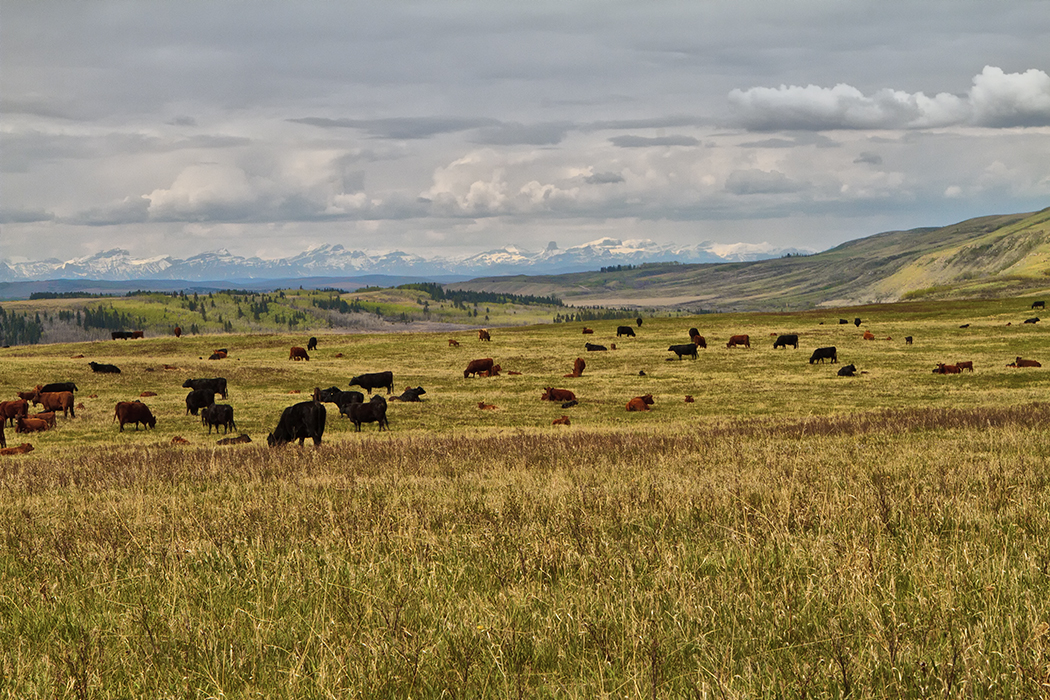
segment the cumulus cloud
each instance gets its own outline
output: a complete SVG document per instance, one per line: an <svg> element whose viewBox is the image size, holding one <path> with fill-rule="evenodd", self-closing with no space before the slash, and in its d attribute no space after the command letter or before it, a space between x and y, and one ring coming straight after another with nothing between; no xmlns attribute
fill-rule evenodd
<svg viewBox="0 0 1050 700"><path fill-rule="evenodd" d="M746 90L734 89L727 96L743 127L753 130L908 129L967 125L994 128L1021 126L1050 126L1050 76L1034 68L1023 73L1007 74L997 67L987 66L974 78L972 87L964 97L942 92L930 98L922 92L912 93L883 88L868 96L849 84L838 84L833 87L782 85L777 88L755 87Z"/></svg>

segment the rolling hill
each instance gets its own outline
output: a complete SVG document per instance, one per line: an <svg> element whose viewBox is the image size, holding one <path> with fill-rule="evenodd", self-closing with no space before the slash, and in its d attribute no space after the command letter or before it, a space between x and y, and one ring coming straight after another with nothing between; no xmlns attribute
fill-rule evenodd
<svg viewBox="0 0 1050 700"><path fill-rule="evenodd" d="M914 299L983 298L1050 292L1050 207L1038 212L980 217L945 227L886 232L848 242L821 253L750 262L685 265L672 263L645 264L629 270L541 276L484 277L448 286L459 289L539 295L555 294L571 305L662 307L720 311L789 310Z"/></svg>

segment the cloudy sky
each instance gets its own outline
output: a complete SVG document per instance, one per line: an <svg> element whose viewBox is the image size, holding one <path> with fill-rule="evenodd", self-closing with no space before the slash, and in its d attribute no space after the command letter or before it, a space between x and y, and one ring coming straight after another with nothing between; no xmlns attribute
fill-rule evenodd
<svg viewBox="0 0 1050 700"><path fill-rule="evenodd" d="M512 244L535 251L555 240L562 249L604 236L682 244L760 242L818 250L884 230L949 224L974 216L1050 207L1050 12L1045 1L833 1L555 2L266 1L0 0L0 259L19 261L83 256L119 246L139 256L188 255L220 249L274 259L329 242L376 253L399 249L429 255L463 255Z"/></svg>

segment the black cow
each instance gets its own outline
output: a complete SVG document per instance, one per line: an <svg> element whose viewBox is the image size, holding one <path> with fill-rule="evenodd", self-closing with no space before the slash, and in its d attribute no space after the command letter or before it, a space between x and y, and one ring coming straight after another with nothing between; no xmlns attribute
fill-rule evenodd
<svg viewBox="0 0 1050 700"><path fill-rule="evenodd" d="M408 388L399 396L390 398L392 400L396 400L406 402L421 402L420 396L427 392L420 386L413 388Z"/></svg>
<svg viewBox="0 0 1050 700"><path fill-rule="evenodd" d="M681 360L683 356L688 355L694 360L698 358L697 347L694 343L689 343L687 344L681 344L673 345L668 348L668 351L676 353L678 355L678 359Z"/></svg>
<svg viewBox="0 0 1050 700"><path fill-rule="evenodd" d="M386 371L375 373L368 373L353 377L348 386L359 386L366 389L370 395L373 389L386 388L388 394L392 393L393 378L392 371Z"/></svg>
<svg viewBox="0 0 1050 700"><path fill-rule="evenodd" d="M134 336L133 332L125 331L111 331L111 340L123 339L122 340L132 339Z"/></svg>
<svg viewBox="0 0 1050 700"><path fill-rule="evenodd" d="M1043 301L1034 301L1031 306L1032 309L1039 308L1045 308L1045 302Z"/></svg>
<svg viewBox="0 0 1050 700"><path fill-rule="evenodd" d="M912 336L908 336L904 338L907 345L912 345L913 343L913 338Z"/></svg>
<svg viewBox="0 0 1050 700"><path fill-rule="evenodd" d="M117 366L110 364L98 363L93 361L88 363L94 373L113 373L118 374L122 371Z"/></svg>
<svg viewBox="0 0 1050 700"><path fill-rule="evenodd" d="M310 337L308 341L307 350L312 351L317 349L317 341L316 337Z"/></svg>
<svg viewBox="0 0 1050 700"><path fill-rule="evenodd" d="M798 334L784 334L779 336L773 345L774 350L780 347L786 348L788 345L792 345L795 349L798 349Z"/></svg>
<svg viewBox="0 0 1050 700"><path fill-rule="evenodd" d="M641 317L637 317L636 320L636 324L639 328L640 327L643 325L643 320Z"/></svg>
<svg viewBox="0 0 1050 700"><path fill-rule="evenodd" d="M850 377L855 376L856 372L855 364L850 364L842 367L838 370L837 375L839 376Z"/></svg>
<svg viewBox="0 0 1050 700"><path fill-rule="evenodd" d="M823 364L826 359L831 361L833 363L837 363L837 350L835 346L815 349L809 360L809 364L814 364L818 359Z"/></svg>
<svg viewBox="0 0 1050 700"><path fill-rule="evenodd" d="M841 325L847 324L850 322L846 319L844 319L840 318L838 322Z"/></svg>
<svg viewBox="0 0 1050 700"><path fill-rule="evenodd" d="M861 318L857 317L854 320L855 327L859 327L860 326L862 322Z"/></svg>
<svg viewBox="0 0 1050 700"><path fill-rule="evenodd" d="M356 403L348 406L348 413L349 417L354 424L357 432L360 432L362 422L363 423L377 422L380 431L384 430L384 426L389 430L388 422L386 417L387 403L385 399L380 395L376 395L371 398L369 402L365 403Z"/></svg>
<svg viewBox="0 0 1050 700"><path fill-rule="evenodd" d="M215 392L209 389L193 389L187 396L185 401L186 405L186 415L190 414L197 415L199 410L208 406L214 404L214 400Z"/></svg>
<svg viewBox="0 0 1050 700"><path fill-rule="evenodd" d="M182 386L185 388L190 388L196 390L210 390L214 393L219 394L224 399L228 399L227 388L227 380L221 377L211 378L187 379Z"/></svg>
<svg viewBox="0 0 1050 700"><path fill-rule="evenodd" d="M207 425L209 434L213 425L216 429L216 434L219 426L224 426L224 434L236 429L236 427L233 416L234 411L232 406L225 404L212 404L203 408L201 411L202 424Z"/></svg>
<svg viewBox="0 0 1050 700"><path fill-rule="evenodd" d="M273 447L286 444L298 439L301 447L304 443L306 438L312 438L315 445L321 445L326 419L326 410L322 403L314 401L308 401L295 404L284 410L276 428L267 436L268 446Z"/></svg>
<svg viewBox="0 0 1050 700"><path fill-rule="evenodd" d="M1025 324L1034 324L1039 322L1041 320L1037 317L1031 317L1033 318L1029 318L1024 321Z"/></svg>
<svg viewBox="0 0 1050 700"><path fill-rule="evenodd" d="M57 383L50 383L43 386L39 389L39 393L66 392L74 392L78 390L74 382L59 382Z"/></svg>
<svg viewBox="0 0 1050 700"><path fill-rule="evenodd" d="M699 336L700 334L697 328L693 327L695 328L690 328L688 332L690 339L691 339L696 336Z"/></svg>
<svg viewBox="0 0 1050 700"><path fill-rule="evenodd" d="M631 327L627 326L618 326L617 331L617 337L626 336L635 337L635 332Z"/></svg>
<svg viewBox="0 0 1050 700"><path fill-rule="evenodd" d="M325 389L317 390L317 400L326 403L332 403L340 407L346 404L364 401L364 394L357 391L344 391L335 386Z"/></svg>
<svg viewBox="0 0 1050 700"><path fill-rule="evenodd" d="M605 346L597 344L585 343L586 351L607 351L607 348Z"/></svg>

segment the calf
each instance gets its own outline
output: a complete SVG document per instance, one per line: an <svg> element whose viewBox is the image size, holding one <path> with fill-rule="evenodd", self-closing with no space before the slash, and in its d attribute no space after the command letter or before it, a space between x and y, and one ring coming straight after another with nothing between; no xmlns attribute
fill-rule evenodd
<svg viewBox="0 0 1050 700"><path fill-rule="evenodd" d="M212 404L201 409L202 424L208 426L209 435L214 425L217 434L219 425L224 428L224 434L236 429L233 415L234 413L233 407L227 404Z"/></svg>
<svg viewBox="0 0 1050 700"><path fill-rule="evenodd" d="M575 394L569 390L546 387L540 400L549 401L565 402L575 400L576 398Z"/></svg>
<svg viewBox="0 0 1050 700"><path fill-rule="evenodd" d="M593 329L591 329L586 327L582 329L582 334L592 334L594 333Z"/></svg>
<svg viewBox="0 0 1050 700"><path fill-rule="evenodd" d="M668 348L668 351L673 352L677 355L680 361L684 356L688 355L694 360L698 358L697 345L694 343L673 345Z"/></svg>
<svg viewBox="0 0 1050 700"><path fill-rule="evenodd" d="M62 410L64 417L75 417L75 400L72 392L50 392L50 393L39 393L39 401L45 411L53 411Z"/></svg>
<svg viewBox="0 0 1050 700"><path fill-rule="evenodd" d="M782 334L784 335L779 335L773 345L773 349L781 348L785 348L789 345L793 346L796 349L798 349L798 334Z"/></svg>
<svg viewBox="0 0 1050 700"><path fill-rule="evenodd" d="M464 378L469 378L470 375L478 375L479 373L491 370L494 362L492 358L481 358L470 361L463 373Z"/></svg>
<svg viewBox="0 0 1050 700"><path fill-rule="evenodd" d="M187 379L182 386L186 388L197 390L211 390L213 393L220 394L223 399L228 399L227 386L227 380L222 377L210 378Z"/></svg>
<svg viewBox="0 0 1050 700"><path fill-rule="evenodd" d="M1037 361L1033 360L1025 360L1020 357L1016 357L1015 362L1007 365L1009 367L1029 367L1036 368L1041 367L1041 363Z"/></svg>
<svg viewBox="0 0 1050 700"><path fill-rule="evenodd" d="M747 348L750 348L749 335L732 335L727 343L727 348L734 348L741 345Z"/></svg>
<svg viewBox="0 0 1050 700"><path fill-rule="evenodd" d="M574 363L573 371L569 374L562 375L567 378L576 378L581 376L586 366L585 361L581 358L577 357Z"/></svg>
<svg viewBox="0 0 1050 700"><path fill-rule="evenodd" d="M1039 322L1041 320L1037 317L1031 317L1033 318L1029 318L1024 321L1025 324L1034 324Z"/></svg>
<svg viewBox="0 0 1050 700"><path fill-rule="evenodd" d="M451 347L459 347L460 343L455 339L450 338L449 340L448 338L448 345Z"/></svg>
<svg viewBox="0 0 1050 700"><path fill-rule="evenodd" d="M309 361L309 356L304 348L294 346L290 348L289 359L297 361L302 360Z"/></svg>
<svg viewBox="0 0 1050 700"><path fill-rule="evenodd" d="M850 364L842 367L838 370L837 375L839 376L850 377L855 376L856 372L855 364Z"/></svg>
<svg viewBox="0 0 1050 700"><path fill-rule="evenodd" d="M648 411L650 406L654 403L651 393L646 395L635 397L626 403L626 409L628 412L641 411Z"/></svg>
<svg viewBox="0 0 1050 700"><path fill-rule="evenodd" d="M591 352L598 351L607 351L607 348L605 346L597 344L585 343L585 347L587 351Z"/></svg>
<svg viewBox="0 0 1050 700"><path fill-rule="evenodd" d="M360 432L362 423L366 423L377 422L379 431L385 429L390 430L386 416L387 402L381 395L374 395L368 403L352 404L349 408L349 418L354 424L357 432Z"/></svg>
<svg viewBox="0 0 1050 700"><path fill-rule="evenodd" d="M146 428L155 428L156 424L156 419L148 407L140 401L133 401L129 402L119 402L116 404L114 417L120 424L120 431L123 432L123 428L125 424L134 423L137 431L140 423Z"/></svg>
<svg viewBox="0 0 1050 700"><path fill-rule="evenodd" d="M249 435L245 434L241 434L236 437L226 437L217 441L217 445L225 446L226 445L250 443L252 441Z"/></svg>
<svg viewBox="0 0 1050 700"><path fill-rule="evenodd" d="M813 364L818 360L823 364L825 360L829 360L833 363L837 363L837 351L836 347L832 346L815 349L810 358L808 363Z"/></svg>
<svg viewBox="0 0 1050 700"><path fill-rule="evenodd" d="M966 370L972 373L974 370L973 361L957 361L956 364L961 370Z"/></svg>
<svg viewBox="0 0 1050 700"><path fill-rule="evenodd" d="M213 404L215 393L210 389L195 389L187 395L185 402L186 406L186 415L192 414L196 416L201 409Z"/></svg>
<svg viewBox="0 0 1050 700"><path fill-rule="evenodd" d="M366 389L370 395L374 389L386 388L389 395L392 391L393 379L392 371L386 371L375 373L368 373L353 377L348 386L359 386Z"/></svg>
<svg viewBox="0 0 1050 700"><path fill-rule="evenodd" d="M173 328L173 333L176 338L180 338L182 333L182 331L181 327L177 326Z"/></svg>
<svg viewBox="0 0 1050 700"><path fill-rule="evenodd" d="M568 415L564 415L559 418L552 421L552 425L563 425L567 426L571 425L570 419Z"/></svg>
<svg viewBox="0 0 1050 700"><path fill-rule="evenodd" d="M43 420L48 423L48 427L52 429L56 427L56 413L53 411L49 411L45 412L38 412L31 417Z"/></svg>
<svg viewBox="0 0 1050 700"><path fill-rule="evenodd" d="M211 360L219 360L227 358L228 355L226 351L220 351L216 350L210 355L208 359Z"/></svg>
<svg viewBox="0 0 1050 700"><path fill-rule="evenodd" d="M863 335L863 339L866 340L875 340L875 335L869 331L865 331Z"/></svg>
<svg viewBox="0 0 1050 700"><path fill-rule="evenodd" d="M633 329L629 326L618 326L617 331L617 337L626 336L635 337L635 333Z"/></svg>
<svg viewBox="0 0 1050 700"><path fill-rule="evenodd" d="M5 456L10 456L28 453L34 449L31 443L23 443L16 447L5 447L0 448L0 455Z"/></svg>
<svg viewBox="0 0 1050 700"><path fill-rule="evenodd" d="M42 432L48 430L48 425L45 420L34 418L27 418L18 416L15 429L16 433L21 433Z"/></svg>
<svg viewBox="0 0 1050 700"><path fill-rule="evenodd" d="M938 363L937 367L933 369L932 373L937 374L959 374L961 371L959 367L955 365L950 365L942 363Z"/></svg>
<svg viewBox="0 0 1050 700"><path fill-rule="evenodd" d="M482 410L496 410L497 407L495 405L486 403L483 401L478 402L478 408Z"/></svg>
<svg viewBox="0 0 1050 700"><path fill-rule="evenodd" d="M301 447L304 443L306 438L312 438L315 445L320 445L325 427L326 415L326 410L322 403L314 401L308 401L295 404L286 408L283 412L276 428L268 435L267 440L269 446L274 447L286 444L298 439Z"/></svg>
<svg viewBox="0 0 1050 700"><path fill-rule="evenodd" d="M120 374L121 372L120 368L112 364L98 363L92 361L88 363L94 373L109 373Z"/></svg>

